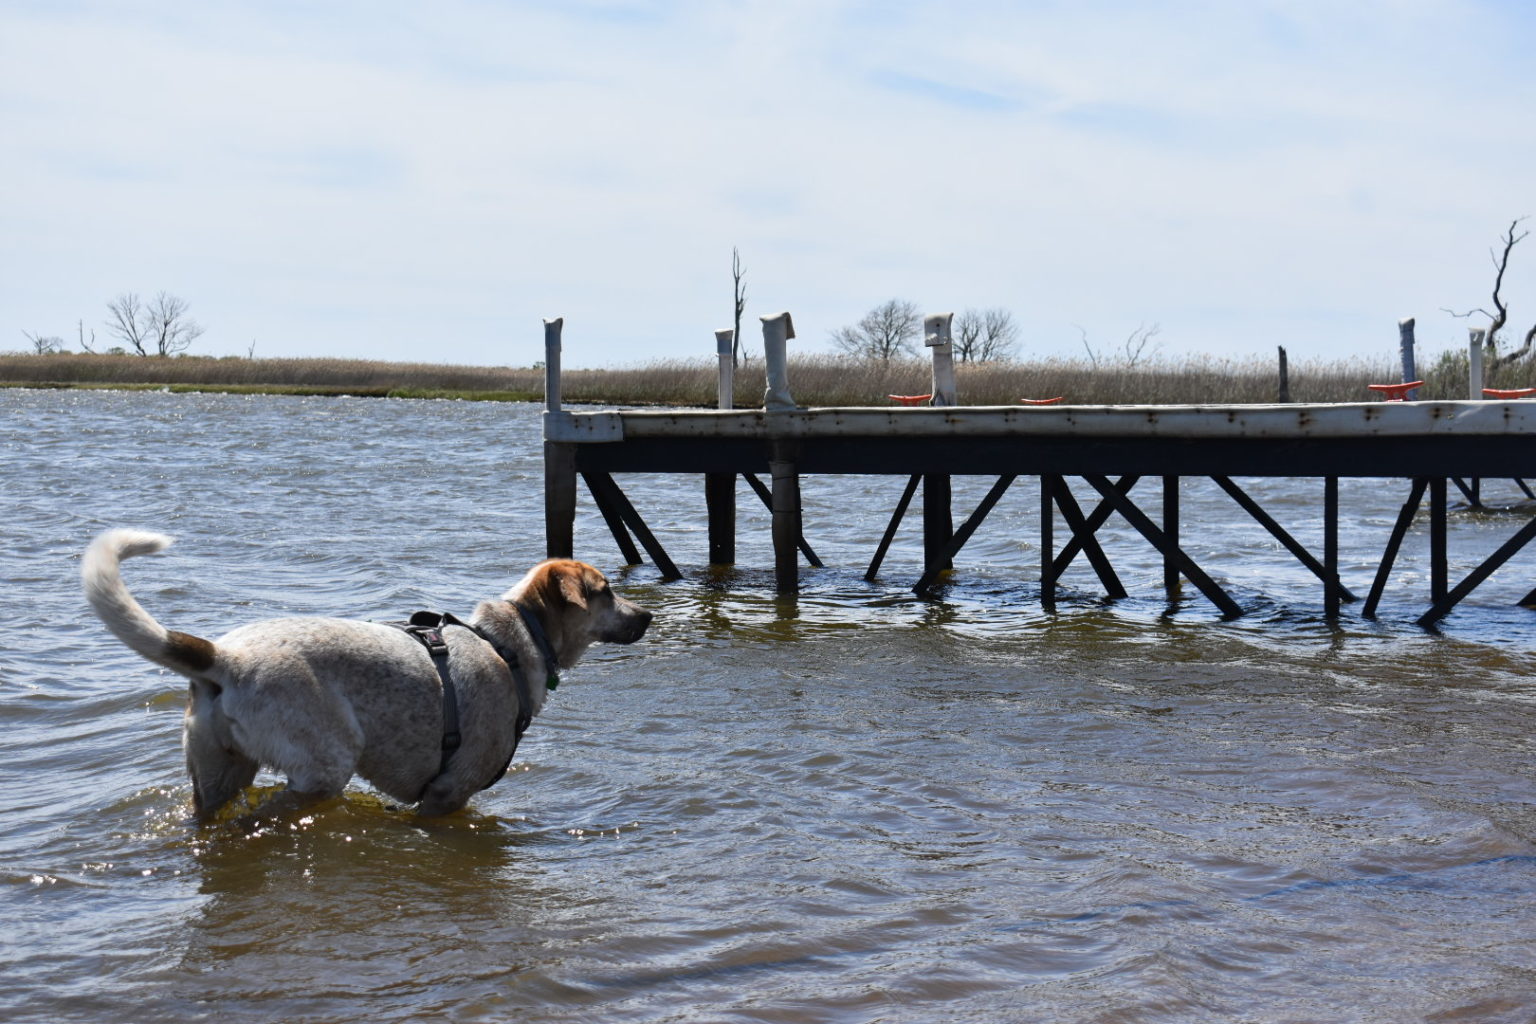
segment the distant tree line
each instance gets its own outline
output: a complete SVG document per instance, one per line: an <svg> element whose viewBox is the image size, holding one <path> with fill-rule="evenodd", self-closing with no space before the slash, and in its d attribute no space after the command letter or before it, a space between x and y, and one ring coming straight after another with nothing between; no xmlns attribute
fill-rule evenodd
<svg viewBox="0 0 1536 1024"><path fill-rule="evenodd" d="M922 332L922 317L919 306L910 301L893 298L873 308L855 324L838 328L831 332L831 341L840 352L860 359L885 361L916 354L916 342ZM953 350L958 361L979 363L1011 359L1016 355L1019 343L1019 331L1010 311L999 306L980 310L969 308L956 315L951 326Z"/></svg>
<svg viewBox="0 0 1536 1024"><path fill-rule="evenodd" d="M168 356L186 351L205 329L191 317L189 304L179 297L161 290L152 299L145 301L136 293L121 294L107 303L109 316L104 325L110 335L123 343L107 349L107 354L126 354L130 352L143 356ZM63 337L22 330L36 355L67 352ZM82 352L95 353L96 334L93 328L88 340L83 320L77 323L78 341Z"/></svg>

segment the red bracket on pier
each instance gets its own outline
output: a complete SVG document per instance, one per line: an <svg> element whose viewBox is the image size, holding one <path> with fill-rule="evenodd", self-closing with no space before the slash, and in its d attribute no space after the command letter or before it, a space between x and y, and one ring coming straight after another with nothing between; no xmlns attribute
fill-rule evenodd
<svg viewBox="0 0 1536 1024"><path fill-rule="evenodd" d="M1382 393L1388 402L1398 402L1405 401L1407 392L1423 386L1424 382L1420 381L1407 382L1396 384L1373 384L1367 385L1369 389Z"/></svg>
<svg viewBox="0 0 1536 1024"><path fill-rule="evenodd" d="M1497 399L1517 399L1536 395L1536 387L1528 387L1530 388L1502 389L1485 388L1481 390L1485 396Z"/></svg>
<svg viewBox="0 0 1536 1024"><path fill-rule="evenodd" d="M1019 402L1023 404L1040 406L1057 404L1063 401L1064 396L1056 396L1056 397L1040 399L1020 398Z"/></svg>
<svg viewBox="0 0 1536 1024"><path fill-rule="evenodd" d="M888 398L904 406L918 406L930 401L934 395L930 393L919 395L901 395L889 394Z"/></svg>

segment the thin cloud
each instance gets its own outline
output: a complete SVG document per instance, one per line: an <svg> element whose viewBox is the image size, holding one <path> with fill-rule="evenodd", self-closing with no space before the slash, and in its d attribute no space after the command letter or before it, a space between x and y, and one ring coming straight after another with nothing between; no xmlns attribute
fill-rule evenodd
<svg viewBox="0 0 1536 1024"><path fill-rule="evenodd" d="M1485 250L1507 221L1531 208L1525 102L1535 75L1515 40L1529 37L1531 16L1501 5L1468 3L1250 4L1174 2L1079 5L988 3L445 3L383 12L369 4L7 5L0 13L0 101L9 129L0 142L1 305L22 329L61 334L119 291L168 289L189 299L207 329L199 351L322 354L419 358L422 338L447 362L533 362L543 315L567 315L570 366L710 354L713 329L730 320L730 249L740 248L758 311L793 310L806 347L895 293L932 308L1009 306L1024 329L1025 353L1078 353L1078 323L1107 340L1145 322L1162 323L1166 351L1328 353L1391 350L1397 316L1419 314L1421 335L1438 344L1465 334L1464 321L1437 323L1438 308L1476 306L1487 293ZM1536 293L1536 275L1516 261L1510 292Z"/></svg>

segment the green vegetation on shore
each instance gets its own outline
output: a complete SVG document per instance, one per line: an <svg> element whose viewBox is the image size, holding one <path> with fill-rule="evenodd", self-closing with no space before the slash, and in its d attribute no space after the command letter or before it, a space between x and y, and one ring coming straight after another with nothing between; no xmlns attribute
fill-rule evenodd
<svg viewBox="0 0 1536 1024"><path fill-rule="evenodd" d="M51 354L0 354L0 387L93 388L271 394L517 401L543 400L542 368L480 367L338 359L267 359ZM960 399L966 405L1012 405L1022 398L1065 397L1066 402L1084 404L1245 404L1275 402L1278 389L1277 364L1264 358L1185 357L1122 361L1057 359L960 364L956 369ZM636 406L714 407L717 386L715 361L664 361L622 369L566 369L562 376L562 393L567 403ZM888 394L918 394L930 390L930 363L927 359L855 360L828 354L791 358L789 377L796 400L806 406L886 405ZM1343 402L1375 400L1366 384L1395 382L1400 375L1394 359L1290 362L1290 397L1296 402ZM1453 352L1423 360L1421 400L1466 398L1466 355ZM761 405L764 382L761 361L752 361L735 372L735 404L743 409ZM1530 386L1526 367L1504 366L1485 381L1488 387Z"/></svg>

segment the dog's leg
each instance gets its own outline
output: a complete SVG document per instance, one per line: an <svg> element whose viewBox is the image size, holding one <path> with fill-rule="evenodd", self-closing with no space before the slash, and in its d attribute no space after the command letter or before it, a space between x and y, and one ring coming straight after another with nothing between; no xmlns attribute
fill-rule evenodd
<svg viewBox="0 0 1536 1024"><path fill-rule="evenodd" d="M296 817L304 810L325 800L340 796L341 788L334 791L305 791L294 788L291 784L265 800L253 811L236 819L236 825L248 833Z"/></svg>
<svg viewBox="0 0 1536 1024"><path fill-rule="evenodd" d="M252 783L258 768L257 762L231 748L227 731L219 720L219 689L214 683L196 679L190 686L188 704L184 720L183 745L188 768L193 784L194 814L199 821L210 821L224 805Z"/></svg>
<svg viewBox="0 0 1536 1024"><path fill-rule="evenodd" d="M436 777L426 788L414 812L421 817L438 817L450 814L460 809L465 805L472 794L473 787L466 793L465 783L450 770Z"/></svg>

